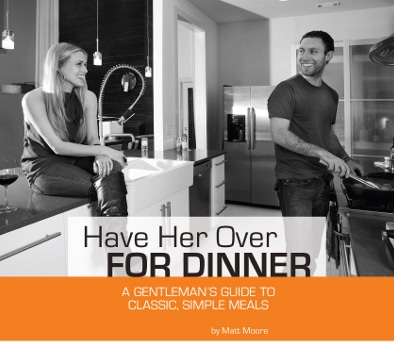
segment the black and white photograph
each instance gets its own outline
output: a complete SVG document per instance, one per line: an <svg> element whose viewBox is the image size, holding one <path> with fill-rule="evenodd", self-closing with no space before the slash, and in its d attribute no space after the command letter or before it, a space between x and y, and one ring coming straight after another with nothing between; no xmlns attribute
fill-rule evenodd
<svg viewBox="0 0 394 342"><path fill-rule="evenodd" d="M331 289L359 289L346 299L355 304L362 290L368 291L364 311L385 309L394 302L388 295L381 303L382 292L394 282L394 0L0 0L0 299L5 309L1 316L0 340L227 340L386 340L394 337L390 329L375 325L377 320L361 323L366 331L356 330L363 309L347 308L341 315L354 315L348 330L327 331L328 322L316 323L318 314L328 318L332 310L314 305L319 301L345 307L342 296L335 297ZM22 313L23 320L32 315L37 298L41 298L41 313L49 309L61 313L61 305L54 300L54 286L62 293L66 312L77 302L85 308L78 313L101 317L99 307L91 307L94 283L104 294L102 306L124 321L163 320L156 329L137 326L135 336L122 327L113 336L104 324L102 334L78 326L74 333L56 333L55 326L47 331L14 328L6 312ZM299 300L283 318L279 312L290 297ZM279 330L279 321L298 316L287 329ZM309 307L310 323L300 321ZM173 329L172 322L179 319L183 329ZM200 326L191 327L194 319L202 319Z"/></svg>

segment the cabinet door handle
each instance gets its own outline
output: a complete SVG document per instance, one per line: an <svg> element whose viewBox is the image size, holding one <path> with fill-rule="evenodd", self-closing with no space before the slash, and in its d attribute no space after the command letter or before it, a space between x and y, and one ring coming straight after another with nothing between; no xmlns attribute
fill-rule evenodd
<svg viewBox="0 0 394 342"><path fill-rule="evenodd" d="M162 204L160 208L161 216L161 217L165 217L166 215L166 208L165 204Z"/></svg>
<svg viewBox="0 0 394 342"><path fill-rule="evenodd" d="M352 249L351 245L345 244L344 245L344 251L345 261L345 265L347 276L353 276L352 271L352 266L353 262L352 257ZM349 252L349 257L348 254L347 249Z"/></svg>
<svg viewBox="0 0 394 342"><path fill-rule="evenodd" d="M221 182L220 184L216 185L216 188L219 188L223 186L224 184L225 186L225 181Z"/></svg>
<svg viewBox="0 0 394 342"><path fill-rule="evenodd" d="M167 216L170 217L171 217L171 202L167 202L167 207L166 205L167 212Z"/></svg>
<svg viewBox="0 0 394 342"><path fill-rule="evenodd" d="M216 163L215 162L215 166L219 166L227 162L227 160L223 159L225 160L220 161L222 162Z"/></svg>
<svg viewBox="0 0 394 342"><path fill-rule="evenodd" d="M165 206L163 203L163 206L165 211L165 215L164 219L165 223L164 222L165 227L164 228L166 235L170 234L172 225L171 224L171 202L167 202ZM172 247L172 242L170 238L164 245L164 250L166 250L166 247Z"/></svg>
<svg viewBox="0 0 394 342"><path fill-rule="evenodd" d="M2 255L0 255L0 261L2 261L6 259L21 253L29 249L44 243L48 241L57 237L61 236L61 232L57 232L55 233L50 235L46 235L45 237L33 242L18 248Z"/></svg>
<svg viewBox="0 0 394 342"><path fill-rule="evenodd" d="M224 206L219 212L216 212L216 216L219 216L227 207L228 206Z"/></svg>

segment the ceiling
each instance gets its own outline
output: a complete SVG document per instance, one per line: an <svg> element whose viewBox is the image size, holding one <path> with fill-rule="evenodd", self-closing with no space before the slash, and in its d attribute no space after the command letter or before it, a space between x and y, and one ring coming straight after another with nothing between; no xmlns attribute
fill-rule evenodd
<svg viewBox="0 0 394 342"><path fill-rule="evenodd" d="M330 0L290 0L286 1L272 0L189 0L192 4L198 8L217 23L227 23L231 22L255 20L263 18L272 18L289 17L318 14L333 12L338 12L394 6L394 0L340 0L336 1ZM340 3L336 6L327 6L335 3ZM322 7L318 7L318 4L322 4Z"/></svg>

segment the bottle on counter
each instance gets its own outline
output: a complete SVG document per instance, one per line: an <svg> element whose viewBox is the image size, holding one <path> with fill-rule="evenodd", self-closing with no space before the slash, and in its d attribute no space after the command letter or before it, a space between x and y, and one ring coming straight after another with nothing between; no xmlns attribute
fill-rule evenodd
<svg viewBox="0 0 394 342"><path fill-rule="evenodd" d="M390 168L391 172L394 172L394 137L393 139L393 143L390 149Z"/></svg>
<svg viewBox="0 0 394 342"><path fill-rule="evenodd" d="M386 172L392 171L391 170L391 161L390 156L387 157L386 155L384 158L384 167Z"/></svg>
<svg viewBox="0 0 394 342"><path fill-rule="evenodd" d="M187 151L188 149L188 138L187 134L183 134L182 137L182 149L183 151Z"/></svg>

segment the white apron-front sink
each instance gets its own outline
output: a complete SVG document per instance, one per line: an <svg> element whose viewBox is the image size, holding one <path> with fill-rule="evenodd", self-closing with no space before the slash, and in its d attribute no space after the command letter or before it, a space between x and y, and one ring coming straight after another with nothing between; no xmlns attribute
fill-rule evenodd
<svg viewBox="0 0 394 342"><path fill-rule="evenodd" d="M128 194L127 199L129 215L133 215L158 202L186 188L190 187L193 183L193 162L172 160L129 157L127 159L127 165L123 170Z"/></svg>

